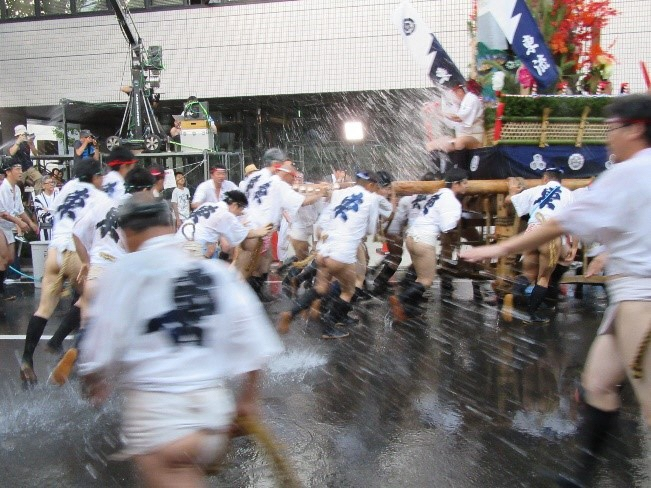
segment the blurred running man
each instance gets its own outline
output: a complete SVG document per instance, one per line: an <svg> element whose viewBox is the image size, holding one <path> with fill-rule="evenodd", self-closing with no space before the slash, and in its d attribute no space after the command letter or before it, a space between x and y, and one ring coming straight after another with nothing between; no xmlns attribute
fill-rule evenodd
<svg viewBox="0 0 651 488"><path fill-rule="evenodd" d="M88 398L95 404L100 404L109 396L112 384L119 384L125 400L122 422L123 454L133 458L147 487L205 487L203 468L214 463L225 451L234 415L253 416L257 414L258 386L261 369L269 358L283 349L261 305L249 288L223 264L217 261L193 258L182 249L176 236L173 216L167 203L153 200L144 193L132 198L121 208L118 221L130 254L124 256L108 269L99 281L97 294L90 307L90 319L82 344L79 370ZM243 376L237 402L224 383L235 376Z"/></svg>

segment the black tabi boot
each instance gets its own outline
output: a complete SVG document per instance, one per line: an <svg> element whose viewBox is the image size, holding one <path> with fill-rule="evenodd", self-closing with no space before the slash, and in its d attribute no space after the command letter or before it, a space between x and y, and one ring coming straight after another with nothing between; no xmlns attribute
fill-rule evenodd
<svg viewBox="0 0 651 488"><path fill-rule="evenodd" d="M338 339L348 337L350 333L337 328L336 325L343 322L348 312L351 308L351 304L342 300L338 295L330 300L326 310L322 315L322 339Z"/></svg>
<svg viewBox="0 0 651 488"><path fill-rule="evenodd" d="M483 301L483 296L481 292L481 283L476 281L472 281L473 295L473 301L477 302L479 303Z"/></svg>
<svg viewBox="0 0 651 488"><path fill-rule="evenodd" d="M551 307L556 306L560 293L560 281L562 277L569 268L570 267L558 264L557 265L551 275L550 278L544 303Z"/></svg>
<svg viewBox="0 0 651 488"><path fill-rule="evenodd" d="M296 293L298 286L296 278L300 274L302 270L298 268L291 267L282 281L282 289L285 294L289 297L293 297Z"/></svg>
<svg viewBox="0 0 651 488"><path fill-rule="evenodd" d="M405 273L399 283L399 287L402 289L406 289L414 283L417 278L414 266L410 265L407 269Z"/></svg>
<svg viewBox="0 0 651 488"><path fill-rule="evenodd" d="M423 313L422 303L426 300L423 297L426 290L423 284L416 282L407 290L402 294L400 298L408 318L413 318Z"/></svg>
<svg viewBox="0 0 651 488"><path fill-rule="evenodd" d="M262 303L267 303L276 299L268 295L264 292L263 288L266 281L266 274L259 277L254 276L248 277L247 281L258 297Z"/></svg>
<svg viewBox="0 0 651 488"><path fill-rule="evenodd" d="M530 295L527 300L527 312L529 316L526 322L531 323L544 323L549 322L549 318L543 317L537 314L537 310L544 299L547 293L547 288L537 285L535 285Z"/></svg>
<svg viewBox="0 0 651 488"><path fill-rule="evenodd" d="M577 431L577 447L579 452L576 461L576 468L571 477L560 475L557 480L557 485L563 487L591 487L596 468L597 462L609 435L616 426L619 411L604 411L583 403L583 417Z"/></svg>
<svg viewBox="0 0 651 488"><path fill-rule="evenodd" d="M355 303L360 302L367 301L373 298L371 294L370 294L364 289L359 287L355 287L355 291L353 296L351 299L351 303Z"/></svg>
<svg viewBox="0 0 651 488"><path fill-rule="evenodd" d="M314 288L310 288L296 300L291 310L283 312L279 315L279 320L277 328L278 332L283 334L289 331L290 325L294 317L304 310L308 309L315 300L322 298L322 297Z"/></svg>
<svg viewBox="0 0 651 488"><path fill-rule="evenodd" d="M412 318L422 313L421 303L424 301L423 296L425 292L425 288L421 283L415 282L398 296L394 295L388 298L392 314L396 322L402 322L410 318Z"/></svg>
<svg viewBox="0 0 651 488"><path fill-rule="evenodd" d="M33 315L30 319L27 330L26 335L24 350L22 358L20 376L22 381L27 384L37 384L37 378L33 370L33 355L40 339L47 324L47 319Z"/></svg>
<svg viewBox="0 0 651 488"><path fill-rule="evenodd" d="M71 307L52 337L47 343L46 350L54 354L60 354L64 351L62 345L64 339L75 330L79 329L81 318L81 309L73 304L79 299L79 294L75 291Z"/></svg>
<svg viewBox="0 0 651 488"><path fill-rule="evenodd" d="M453 281L451 276L444 274L440 274L440 295L441 299L451 299L453 295L454 288ZM473 284L473 292L474 290L474 282Z"/></svg>
<svg viewBox="0 0 651 488"><path fill-rule="evenodd" d="M370 293L375 296L381 296L389 292L389 288L388 283L389 281L396 271L396 267L394 267L394 263L383 262L381 269L374 279L372 287Z"/></svg>
<svg viewBox="0 0 651 488"><path fill-rule="evenodd" d="M62 344L64 339L73 332L79 329L80 326L81 312L78 306L72 306L68 313L52 337L47 343L47 347L48 351L54 354L59 354L63 352Z"/></svg>

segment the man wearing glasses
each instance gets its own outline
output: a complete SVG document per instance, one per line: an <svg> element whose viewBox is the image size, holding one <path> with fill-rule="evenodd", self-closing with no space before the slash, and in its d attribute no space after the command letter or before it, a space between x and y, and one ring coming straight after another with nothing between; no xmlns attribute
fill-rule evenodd
<svg viewBox="0 0 651 488"><path fill-rule="evenodd" d="M584 367L579 395L583 408L583 416L577 430L578 447L572 476L559 475L558 486L592 486L598 457L615 427L621 403L621 385L627 378L632 385L647 426L651 426L651 290L651 192L648 185L651 180L651 96L640 94L618 97L605 109L609 128L607 139L608 147L616 162L614 166L600 175L587 191L566 208L531 231L490 246L478 247L460 252L460 257L474 262L534 249L566 233L578 236L584 240L602 242L608 254L606 274L612 277L607 283L610 305L604 314L597 336L592 344Z"/></svg>

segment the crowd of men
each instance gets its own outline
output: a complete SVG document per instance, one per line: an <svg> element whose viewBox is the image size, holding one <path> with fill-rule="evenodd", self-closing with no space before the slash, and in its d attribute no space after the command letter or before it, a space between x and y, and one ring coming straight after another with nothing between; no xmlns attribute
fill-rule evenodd
<svg viewBox="0 0 651 488"><path fill-rule="evenodd" d="M61 384L67 379L66 359L79 357L78 369L88 397L97 404L106 399L118 375L126 403L123 420L124 454L134 458L149 486L200 486L202 468L223 453L233 415L254 415L259 375L266 361L283 348L276 332L286 333L297 316L308 308L320 323L322 339L342 339L353 333L358 322L351 309L371 296L387 295L395 325L424 313L425 292L432 286L436 275L438 241L442 235L459 227L462 216L462 198L468 187L468 173L454 166L445 173L443 187L436 193L395 198L390 173L357 170L351 182L335 174L322 191L298 192L295 183L306 186L290 158L280 148L269 149L238 186L228 180L226 168L215 166L191 199L182 172L176 175L177 186L170 203L160 197L162 168L142 168L130 150L116 147L106 158L107 174L92 153L74 165L74 176L51 201L42 201L53 219L39 305L29 322L19 375L26 385L35 385L34 352L67 282L75 289L76 300L46 348L60 355L64 337L78 329L77 340L54 371L52 381ZM609 144L619 164L578 197L561 185L562 169L546 168L541 185L526 190L511 180L507 200L519 216L530 215L526 233L493 246L461 251L461 257L473 262L522 251L527 322L545 323L538 309L554 284L554 267L574 258L577 235L604 244L612 271L619 277L610 288L613 310L607 316L588 358L582 392L586 412L580 432L584 448L577 459L575 473L558 479L560 486L583 486L589 481L596 455L613 425L619 406L618 385L627 377L632 382L647 422L651 419L649 378L651 330L649 283L648 193L643 176L648 172L651 141L651 96L628 96L610 106ZM0 188L0 284L13 257L14 229L38 229L24 209L19 186L24 164L11 158L2 170L6 176ZM272 233L283 226L300 259L284 282L293 302L273 326L260 303L273 299L265 288L272 261ZM387 235L390 253L367 287L367 236ZM411 256L412 267L394 289L386 285L402 259L403 244ZM235 400L223 381L237 375L244 375L239 398ZM636 184L637 206L625 196Z"/></svg>

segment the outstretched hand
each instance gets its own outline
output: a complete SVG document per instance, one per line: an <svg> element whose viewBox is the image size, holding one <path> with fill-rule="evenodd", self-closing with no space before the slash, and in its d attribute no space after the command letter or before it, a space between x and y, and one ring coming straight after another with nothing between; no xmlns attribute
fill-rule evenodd
<svg viewBox="0 0 651 488"><path fill-rule="evenodd" d="M464 260L470 262L479 262L487 259L498 258L507 254L506 249L501 244L492 244L494 245L480 246L462 250L459 254L459 257Z"/></svg>

